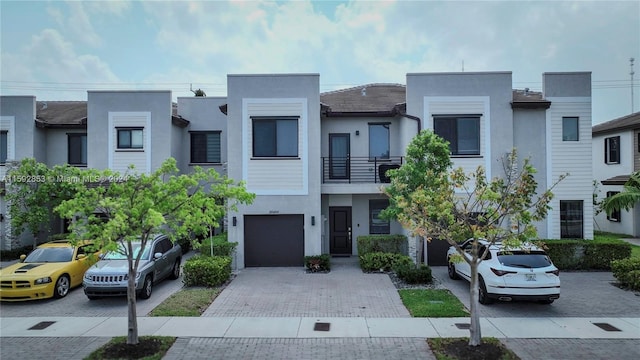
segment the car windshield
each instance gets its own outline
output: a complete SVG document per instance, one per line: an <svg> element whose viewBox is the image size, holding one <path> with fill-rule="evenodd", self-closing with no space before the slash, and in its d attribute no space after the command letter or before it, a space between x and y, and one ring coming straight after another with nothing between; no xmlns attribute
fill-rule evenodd
<svg viewBox="0 0 640 360"><path fill-rule="evenodd" d="M73 254L73 247L44 247L42 248L37 248L26 257L24 261L26 263L53 262L68 262L72 260Z"/></svg>
<svg viewBox="0 0 640 360"><path fill-rule="evenodd" d="M540 268L552 265L552 263L547 254L541 251L532 251L528 252L520 251L511 251L507 252L498 252L498 260L503 266L526 268Z"/></svg>
<svg viewBox="0 0 640 360"><path fill-rule="evenodd" d="M102 258L108 260L126 260L127 258L123 247L127 245L121 245L120 248L123 251L112 251L108 253ZM132 243L133 253L133 258L136 258L140 250L141 244L139 243ZM149 246L146 246L142 254L141 259L147 259L149 252Z"/></svg>

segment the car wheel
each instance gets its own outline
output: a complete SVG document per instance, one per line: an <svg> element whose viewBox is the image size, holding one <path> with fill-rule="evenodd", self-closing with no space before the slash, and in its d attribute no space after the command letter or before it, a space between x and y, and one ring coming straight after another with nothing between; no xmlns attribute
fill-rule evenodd
<svg viewBox="0 0 640 360"><path fill-rule="evenodd" d="M448 274L451 279L456 280L460 279L459 275L456 273L455 269L455 265L451 262L449 262L448 265Z"/></svg>
<svg viewBox="0 0 640 360"><path fill-rule="evenodd" d="M494 301L493 300L489 298L487 293L486 286L482 277L479 277L479 281L478 298L479 303L486 305L486 304L490 304Z"/></svg>
<svg viewBox="0 0 640 360"><path fill-rule="evenodd" d="M541 304L547 304L545 305L551 304L555 301L551 299L547 299L549 300L539 300L538 303Z"/></svg>
<svg viewBox="0 0 640 360"><path fill-rule="evenodd" d="M70 289L70 280L69 276L65 274L66 275L61 275L56 282L54 289L54 298L60 298L65 297L68 293Z"/></svg>
<svg viewBox="0 0 640 360"><path fill-rule="evenodd" d="M172 272L169 278L172 280L178 279L180 275L180 259L178 259L174 264L172 271Z"/></svg>
<svg viewBox="0 0 640 360"><path fill-rule="evenodd" d="M150 297L152 293L153 283L152 279L150 275L147 275L144 280L143 287L139 294L140 298L145 299L151 298Z"/></svg>

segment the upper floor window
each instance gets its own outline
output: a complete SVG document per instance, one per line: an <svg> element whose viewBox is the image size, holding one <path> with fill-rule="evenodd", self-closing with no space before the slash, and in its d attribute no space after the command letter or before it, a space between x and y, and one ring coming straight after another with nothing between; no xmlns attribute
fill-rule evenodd
<svg viewBox="0 0 640 360"><path fill-rule="evenodd" d="M252 117L253 157L298 157L298 117Z"/></svg>
<svg viewBox="0 0 640 360"><path fill-rule="evenodd" d="M390 155L390 123L369 123L369 157L372 159L376 158L389 159Z"/></svg>
<svg viewBox="0 0 640 360"><path fill-rule="evenodd" d="M0 164L5 164L7 159L8 153L8 132L6 131L0 131Z"/></svg>
<svg viewBox="0 0 640 360"><path fill-rule="evenodd" d="M560 200L560 232L561 238L583 238L583 200Z"/></svg>
<svg viewBox="0 0 640 360"><path fill-rule="evenodd" d="M390 224L389 220L383 219L379 217L380 212L387 208L390 202L386 199L382 199L378 200L369 200L369 234L390 234Z"/></svg>
<svg viewBox="0 0 640 360"><path fill-rule="evenodd" d="M87 137L86 133L68 133L68 164L73 165L87 165Z"/></svg>
<svg viewBox="0 0 640 360"><path fill-rule="evenodd" d="M117 149L143 149L143 128L117 128Z"/></svg>
<svg viewBox="0 0 640 360"><path fill-rule="evenodd" d="M562 141L579 141L579 117L562 117Z"/></svg>
<svg viewBox="0 0 640 360"><path fill-rule="evenodd" d="M191 132L191 163L221 163L221 131L203 131L201 132Z"/></svg>
<svg viewBox="0 0 640 360"><path fill-rule="evenodd" d="M614 137L604 138L604 145L605 149L604 158L606 164L620 164L620 136L616 136Z"/></svg>
<svg viewBox="0 0 640 360"><path fill-rule="evenodd" d="M637 148L639 154L640 152L640 133L638 133L637 136L638 150Z"/></svg>
<svg viewBox="0 0 640 360"><path fill-rule="evenodd" d="M619 209L612 211L613 212L609 215L607 215L607 219L610 221L617 222L621 222L621 213L620 209ZM608 191L606 194L607 197L610 197L614 195L620 193L617 191Z"/></svg>
<svg viewBox="0 0 640 360"><path fill-rule="evenodd" d="M480 155L480 115L449 115L441 116L434 116L434 133L448 141L450 149L452 155Z"/></svg>

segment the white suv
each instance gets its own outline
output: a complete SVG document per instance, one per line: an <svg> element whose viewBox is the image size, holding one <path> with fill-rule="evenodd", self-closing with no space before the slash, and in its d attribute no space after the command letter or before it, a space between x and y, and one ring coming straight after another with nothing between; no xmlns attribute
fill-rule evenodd
<svg viewBox="0 0 640 360"><path fill-rule="evenodd" d="M554 266L548 255L541 249L529 243L519 249L505 249L500 242L489 246L489 251L486 258L478 266L479 303L484 304L489 304L495 300L507 301L518 300L529 300L549 304L560 297L560 281L558 268ZM453 263L451 259L452 255L457 254L457 250L452 245L447 252L449 278L454 279L464 278L469 281L471 276L469 264L464 261ZM471 255L473 240L469 239L460 245L466 256L471 260ZM479 240L479 257L490 244L485 240Z"/></svg>

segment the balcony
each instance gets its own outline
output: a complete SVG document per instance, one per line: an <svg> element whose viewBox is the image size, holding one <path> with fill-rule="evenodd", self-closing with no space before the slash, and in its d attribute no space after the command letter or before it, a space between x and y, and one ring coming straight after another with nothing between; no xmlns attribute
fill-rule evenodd
<svg viewBox="0 0 640 360"><path fill-rule="evenodd" d="M323 184L368 184L389 183L390 179L386 174L387 170L399 168L403 163L404 158L400 156L385 158L355 157L322 157L322 180Z"/></svg>

